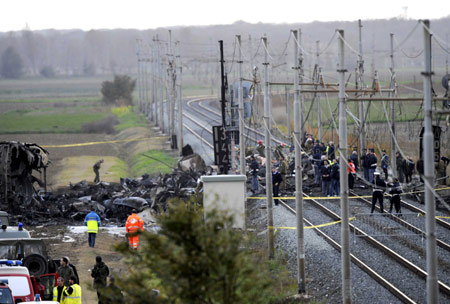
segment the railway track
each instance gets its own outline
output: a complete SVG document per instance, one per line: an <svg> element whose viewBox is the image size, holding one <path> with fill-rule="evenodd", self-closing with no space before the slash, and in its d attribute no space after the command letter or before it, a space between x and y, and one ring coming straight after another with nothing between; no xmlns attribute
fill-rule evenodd
<svg viewBox="0 0 450 304"><path fill-rule="evenodd" d="M395 214L386 213L386 216L390 219L398 223L402 226L411 231L424 238L426 238L426 232L422 229L408 222L399 215ZM419 215L425 216L425 212L411 204L403 200L402 201L402 205L407 207L410 210L416 212L415 215ZM356 197L356 201L357 200L361 202L370 207L371 207L372 203L367 199L358 195L353 191L349 191L350 194ZM437 238L437 246L450 253L450 245L441 239ZM444 225L440 228L443 230L437 232L437 236L441 235L442 236L446 236L448 233L447 227L448 226ZM378 205L374 208L378 211L380 211L380 207ZM445 223L448 223L437 218L436 217L436 222L441 221ZM425 224L423 222L423 227ZM422 218L425 219L425 217Z"/></svg>
<svg viewBox="0 0 450 304"><path fill-rule="evenodd" d="M384 254L389 256L393 260L411 273L418 275L425 282L427 274L424 270L404 257L403 254L396 252L372 237L360 228L350 223L350 230L356 235L372 246L376 248ZM397 297L405 303L416 303L408 296L407 296L404 288L398 287L374 269L370 267L370 263L364 262L364 258L360 258L355 255L352 255L352 261L359 267L383 286L393 293ZM317 200L313 199L308 199L308 202L311 202L314 207L319 209L324 214L329 217L333 221L339 221L341 220L340 216ZM450 294L450 287L439 280L439 290L448 297ZM340 248L339 241L333 240L333 242L329 241L330 235L325 238L336 249L341 250ZM295 214L295 210L289 204L281 200L282 205L290 211ZM320 229L314 228L321 235L327 234ZM323 223L312 223L308 221L308 225L312 226ZM306 194L305 197L309 197ZM422 301L418 301L419 304Z"/></svg>
<svg viewBox="0 0 450 304"><path fill-rule="evenodd" d="M216 124L221 124L221 114L208 107L203 105L201 101L210 100L210 98L203 98L190 100L187 103L188 109L192 111L206 118L206 119L209 124L209 126L199 123L197 118L194 118L193 116L183 112L184 117L188 118L191 121L198 125L212 136L212 125L209 123L213 122ZM264 137L264 133L258 130L245 126L246 134L243 136L250 142L256 144L257 142L257 138L261 138ZM283 141L276 138L272 138L273 144L281 144L283 143L287 145L288 143ZM204 110L202 111L198 109Z"/></svg>
<svg viewBox="0 0 450 304"><path fill-rule="evenodd" d="M362 239L358 244L358 248L363 242L365 248L376 248L378 255L385 255L389 257L389 261L382 261L388 266L373 265L368 256L358 250L356 254L352 252L351 258L352 262L394 295L400 300L405 303L421 303L426 301L424 297L417 296L417 293L413 295L409 295L409 291L408 284L401 282L389 275L385 275L387 269L400 268L399 272L404 273L404 277L409 278L412 274L417 279L408 279L412 281L421 281L416 283L414 287L425 290L427 273L419 266L405 257L407 254L398 248L394 250L384 244L356 225L350 224L350 229L353 233L354 238ZM210 123L212 122L220 124L219 113L203 105L201 100L192 100L188 102L189 110L206 119ZM310 199L311 204L322 212L327 219L314 223L306 219L303 219L307 225L313 226L328 221L340 221L340 216L328 207L316 200ZM389 221L391 221L421 237L425 237L425 232L421 229L394 215L390 214L386 216ZM340 251L341 249L339 244L340 240L339 235L331 235L325 232L326 229L314 228L318 234L324 237L329 244ZM207 133L212 137L212 133L211 126L201 122L191 114L187 113L183 113L186 118ZM441 259L444 264L448 264L447 277L450 272L450 264L449 257L450 245L442 240L438 239L437 244L447 254L448 258ZM438 281L441 298L445 297L446 301L450 301L450 288L447 282ZM403 200L401 205L418 214L425 215L425 211ZM186 129L198 137L212 149L212 145L201 135L185 124ZM246 127L248 131L256 132L252 136L247 134L246 138L252 142L256 142L255 137L264 135L263 133ZM292 207L281 199L281 205L288 209L290 212L295 213ZM449 229L450 225L445 221L438 219L443 229ZM363 198L358 198L358 201L369 207L372 203ZM275 144L283 141L274 140Z"/></svg>

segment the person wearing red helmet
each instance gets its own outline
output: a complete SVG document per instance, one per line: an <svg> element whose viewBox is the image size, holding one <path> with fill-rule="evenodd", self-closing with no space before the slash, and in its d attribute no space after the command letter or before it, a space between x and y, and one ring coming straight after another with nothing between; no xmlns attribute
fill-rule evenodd
<svg viewBox="0 0 450 304"><path fill-rule="evenodd" d="M258 153L261 157L265 157L265 146L262 141L263 140L258 140L258 144L256 148L256 149Z"/></svg>

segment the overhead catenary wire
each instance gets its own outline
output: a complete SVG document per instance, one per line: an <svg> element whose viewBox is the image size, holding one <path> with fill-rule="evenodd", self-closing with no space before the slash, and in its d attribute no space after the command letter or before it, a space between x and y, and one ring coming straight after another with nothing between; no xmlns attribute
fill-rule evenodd
<svg viewBox="0 0 450 304"><path fill-rule="evenodd" d="M394 40L397 44L398 47L397 47L407 58L414 59L418 57L423 54L424 50L423 48L419 53L415 55L411 55L407 54L405 50L400 46L397 40L394 35Z"/></svg>

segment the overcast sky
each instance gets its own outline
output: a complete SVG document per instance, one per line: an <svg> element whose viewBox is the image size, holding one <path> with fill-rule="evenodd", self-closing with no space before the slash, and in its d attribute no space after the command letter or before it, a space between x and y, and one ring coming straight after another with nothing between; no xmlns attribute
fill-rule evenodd
<svg viewBox="0 0 450 304"><path fill-rule="evenodd" d="M442 0L430 0L426 1L410 0L379 0L375 1L361 0L271 0L230 0L226 1L208 0L94 0L3 0L0 12L0 31L22 30L27 24L31 30L50 29L70 29L77 28L85 30L125 28L150 29L159 27L220 24L230 24L236 21L241 20L252 23L286 23L322 21L392 18L401 16L413 19L434 19L444 17L450 14L450 1Z"/></svg>

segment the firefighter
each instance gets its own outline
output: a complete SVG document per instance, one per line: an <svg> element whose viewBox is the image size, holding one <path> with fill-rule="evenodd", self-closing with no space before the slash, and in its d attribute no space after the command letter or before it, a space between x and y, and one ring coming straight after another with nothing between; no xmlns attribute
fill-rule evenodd
<svg viewBox="0 0 450 304"><path fill-rule="evenodd" d="M126 231L128 236L130 248L137 250L139 245L139 236L138 232L144 230L143 228L144 224L143 220L137 215L137 212L134 208L131 215L127 218L126 225Z"/></svg>
<svg viewBox="0 0 450 304"><path fill-rule="evenodd" d="M101 167L101 164L105 161L102 159L100 160L95 163L93 167L93 172L94 170L95 176L94 183L96 183L100 182L100 176L99 171Z"/></svg>
<svg viewBox="0 0 450 304"><path fill-rule="evenodd" d="M69 281L70 281L70 286L65 289L63 293L63 297L64 303L69 304L81 304L82 302L82 293L81 286L75 283L76 281L76 277L72 276Z"/></svg>

